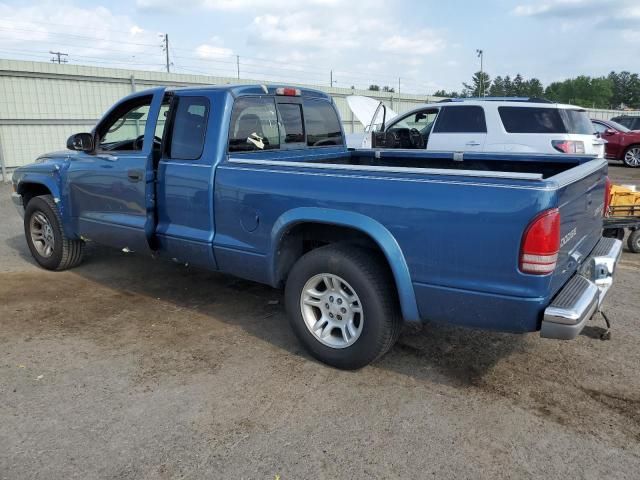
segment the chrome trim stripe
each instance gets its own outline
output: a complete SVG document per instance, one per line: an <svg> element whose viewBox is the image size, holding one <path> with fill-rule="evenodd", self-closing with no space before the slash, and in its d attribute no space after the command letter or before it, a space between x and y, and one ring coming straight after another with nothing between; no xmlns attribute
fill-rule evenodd
<svg viewBox="0 0 640 480"><path fill-rule="evenodd" d="M158 163L168 165L187 166L203 168L213 168L213 166L209 164L196 164L181 162L176 162L164 160L162 160Z"/></svg>
<svg viewBox="0 0 640 480"><path fill-rule="evenodd" d="M222 165L217 167L217 169L244 171L266 172L270 173L299 175L316 176L346 178L353 178L373 180L384 180L404 182L431 183L482 187L499 188L519 189L541 191L554 191L555 187L543 183L541 186L530 186L507 184L486 183L457 181L453 180L438 180L426 178L415 178L383 177L379 176L336 174L316 172L306 172L291 170L278 170L274 169L226 166Z"/></svg>
<svg viewBox="0 0 640 480"><path fill-rule="evenodd" d="M263 160L241 159L234 157L230 157L228 163L241 164L290 167L355 171L367 171L383 173L392 173L434 175L461 176L470 177L493 178L539 181L543 178L541 174L519 173L492 171L488 172L484 171L419 168L376 166L344 165L342 164L323 164L307 162L297 162L274 160Z"/></svg>

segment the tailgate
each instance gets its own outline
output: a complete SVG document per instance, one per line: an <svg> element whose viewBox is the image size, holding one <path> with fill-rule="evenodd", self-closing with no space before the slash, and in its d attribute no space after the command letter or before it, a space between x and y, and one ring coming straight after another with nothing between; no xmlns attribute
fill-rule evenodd
<svg viewBox="0 0 640 480"><path fill-rule="evenodd" d="M607 165L605 161L598 159L583 164L556 176L559 186L557 191L561 222L561 239L557 267L552 277L551 288L552 294L556 293L569 279L576 271L578 266L589 254L602 236L602 222L606 184Z"/></svg>

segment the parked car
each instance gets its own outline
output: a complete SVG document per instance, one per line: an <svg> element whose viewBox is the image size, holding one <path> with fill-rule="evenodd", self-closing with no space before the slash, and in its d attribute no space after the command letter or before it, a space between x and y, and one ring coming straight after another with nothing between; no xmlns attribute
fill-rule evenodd
<svg viewBox="0 0 640 480"><path fill-rule="evenodd" d="M636 168L640 166L640 131L634 131L612 120L606 121L607 120L592 119L593 126L600 137L606 140L605 155L606 159L618 160L622 161L627 166Z"/></svg>
<svg viewBox="0 0 640 480"><path fill-rule="evenodd" d="M624 115L620 115L622 116L617 116L612 118L611 120L622 125L631 130L640 130L640 116Z"/></svg>
<svg viewBox="0 0 640 480"><path fill-rule="evenodd" d="M44 155L32 164L14 170L13 200L24 217L25 239L35 260L46 269L62 270L79 265L87 240L121 249L162 257L278 287L284 287L285 305L293 331L313 356L338 368L360 368L384 354L397 339L402 324L431 320L511 332L538 331L546 338L571 339L577 336L607 294L621 249L621 241L602 237L602 214L606 208L607 162L590 156L427 152L422 150L347 150L339 117L331 98L320 91L284 87L222 86L177 89L157 88L129 95L111 108L91 132L70 136L67 151Z"/></svg>
<svg viewBox="0 0 640 480"><path fill-rule="evenodd" d="M604 142L594 136L594 131L586 111L579 107L554 103L538 98L487 97L453 99L425 105L390 119L386 113L386 106L380 104L361 138L361 144L356 144L358 138L353 135L351 147L369 148L373 147L411 149L424 149L436 151L469 151L586 154L604 157ZM358 118L365 117L364 112L353 112Z"/></svg>

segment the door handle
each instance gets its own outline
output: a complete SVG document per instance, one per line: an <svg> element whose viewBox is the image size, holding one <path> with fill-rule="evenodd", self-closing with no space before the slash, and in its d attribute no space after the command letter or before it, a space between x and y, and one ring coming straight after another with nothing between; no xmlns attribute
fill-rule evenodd
<svg viewBox="0 0 640 480"><path fill-rule="evenodd" d="M480 143L475 141L471 141L466 143L466 146L479 146L480 144Z"/></svg>
<svg viewBox="0 0 640 480"><path fill-rule="evenodd" d="M133 182L137 182L141 180L143 176L143 172L140 170L129 170L128 169L127 174L129 181Z"/></svg>

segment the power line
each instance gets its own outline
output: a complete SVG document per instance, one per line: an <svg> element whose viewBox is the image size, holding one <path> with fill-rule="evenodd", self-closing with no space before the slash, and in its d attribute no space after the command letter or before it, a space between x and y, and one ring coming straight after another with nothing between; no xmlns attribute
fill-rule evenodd
<svg viewBox="0 0 640 480"><path fill-rule="evenodd" d="M64 63L68 63L68 62L67 58L61 58L64 57L68 57L68 54L57 51L58 52L50 51L48 52L53 55L55 56L50 59L52 63L56 63L57 62L59 64Z"/></svg>
<svg viewBox="0 0 640 480"><path fill-rule="evenodd" d="M169 50L169 38L167 33L165 33L164 36L164 44L163 49L166 55L166 69L167 73L170 73L170 69Z"/></svg>

